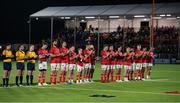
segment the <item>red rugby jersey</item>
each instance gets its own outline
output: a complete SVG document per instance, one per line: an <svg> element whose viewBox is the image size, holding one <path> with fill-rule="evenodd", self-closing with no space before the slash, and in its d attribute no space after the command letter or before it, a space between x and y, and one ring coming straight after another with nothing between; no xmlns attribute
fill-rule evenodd
<svg viewBox="0 0 180 103"><path fill-rule="evenodd" d="M146 54L142 57L142 63L147 63L148 59L147 52L142 52Z"/></svg>
<svg viewBox="0 0 180 103"><path fill-rule="evenodd" d="M49 52L54 55L58 55L60 53L58 48L56 47L51 47L50 51ZM59 63L59 57L51 57L50 55L50 63Z"/></svg>
<svg viewBox="0 0 180 103"><path fill-rule="evenodd" d="M42 48L38 50L38 55L41 55L46 57L44 58L39 58L39 61L42 62L47 61L48 55L48 50L44 49L43 50Z"/></svg>
<svg viewBox="0 0 180 103"><path fill-rule="evenodd" d="M83 51L84 55L91 55L91 51L86 49ZM91 63L91 57L90 56L86 58L85 61L87 63Z"/></svg>
<svg viewBox="0 0 180 103"><path fill-rule="evenodd" d="M135 58L135 63L142 63L142 56L138 57ZM142 55L144 53L140 50L136 50L135 53L135 55Z"/></svg>
<svg viewBox="0 0 180 103"><path fill-rule="evenodd" d="M96 60L95 53L94 51L91 56L91 64L94 65L95 65Z"/></svg>
<svg viewBox="0 0 180 103"><path fill-rule="evenodd" d="M84 56L79 54L77 56L77 65L82 66L84 66L83 60L84 58Z"/></svg>
<svg viewBox="0 0 180 103"><path fill-rule="evenodd" d="M115 64L115 60L114 55L115 57L115 52L114 51L110 51L110 55L113 57L109 58L109 61L112 66L113 65Z"/></svg>
<svg viewBox="0 0 180 103"><path fill-rule="evenodd" d="M131 59L132 55L131 53L125 53L124 57L125 55L124 60L124 65L131 65L132 61L132 57ZM129 59L129 57L130 57L130 58Z"/></svg>
<svg viewBox="0 0 180 103"><path fill-rule="evenodd" d="M69 60L69 64L75 64L76 60L75 56L76 58L76 54L73 50L72 52L71 50Z"/></svg>
<svg viewBox="0 0 180 103"><path fill-rule="evenodd" d="M116 57L116 64L122 65L122 61L123 59L118 58L122 56L123 56L122 52L118 51Z"/></svg>
<svg viewBox="0 0 180 103"><path fill-rule="evenodd" d="M151 52L149 53L148 54L147 63L153 63L154 55L154 54L155 53Z"/></svg>
<svg viewBox="0 0 180 103"><path fill-rule="evenodd" d="M102 50L101 53L101 64L104 65L109 65L109 58L107 57L108 58L103 58L108 55L108 51Z"/></svg>
<svg viewBox="0 0 180 103"><path fill-rule="evenodd" d="M60 56L60 63L68 63L69 59L69 55L67 54L68 55ZM60 53L65 53L65 55L68 51L69 50L65 47L63 47L59 49Z"/></svg>

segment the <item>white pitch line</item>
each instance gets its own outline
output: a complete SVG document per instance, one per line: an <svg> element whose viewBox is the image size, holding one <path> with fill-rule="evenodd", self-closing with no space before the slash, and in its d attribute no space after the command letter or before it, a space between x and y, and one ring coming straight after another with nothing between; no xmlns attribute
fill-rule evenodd
<svg viewBox="0 0 180 103"><path fill-rule="evenodd" d="M171 94L163 93L149 92L135 91L130 91L116 90L107 90L103 89L105 90L95 89L89 89L75 88L63 88L55 87L47 86L41 87L37 86L33 86L25 87L25 86L22 88L37 88L44 89L49 88L61 90L76 90L89 91L104 92L109 92L124 93L129 93L138 94L136 93L141 94L149 94L164 95L171 95L180 96L180 95L176 94ZM18 87L12 87L15 88L20 88Z"/></svg>
<svg viewBox="0 0 180 103"><path fill-rule="evenodd" d="M180 83L180 81L172 81L168 79L153 79L149 80L145 80L145 81L152 82L163 82L176 83Z"/></svg>
<svg viewBox="0 0 180 103"><path fill-rule="evenodd" d="M9 102L12 103L180 103L178 102L53 102L55 101L49 102L29 102L23 101L25 102L21 101L23 102ZM0 102L1 103L10 103L8 102Z"/></svg>
<svg viewBox="0 0 180 103"><path fill-rule="evenodd" d="M54 89L64 90L62 89L67 90L78 90L89 91L93 91L106 92L116 92L123 93L121 92L126 93L132 93L137 94L135 93L142 94L151 94L164 95L176 95L177 97L177 94L170 94L162 93L148 92L143 92L139 91L141 92L135 91L130 91L116 90L106 90L92 89L87 89L73 88L56 88ZM180 96L179 94L178 96Z"/></svg>

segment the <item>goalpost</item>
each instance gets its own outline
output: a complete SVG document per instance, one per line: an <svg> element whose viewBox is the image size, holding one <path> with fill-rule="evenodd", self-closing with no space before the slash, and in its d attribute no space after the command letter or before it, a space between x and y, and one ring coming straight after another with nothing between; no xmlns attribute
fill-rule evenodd
<svg viewBox="0 0 180 103"><path fill-rule="evenodd" d="M154 24L155 10L155 0L152 0L152 12L151 19L150 32L150 47L154 47Z"/></svg>

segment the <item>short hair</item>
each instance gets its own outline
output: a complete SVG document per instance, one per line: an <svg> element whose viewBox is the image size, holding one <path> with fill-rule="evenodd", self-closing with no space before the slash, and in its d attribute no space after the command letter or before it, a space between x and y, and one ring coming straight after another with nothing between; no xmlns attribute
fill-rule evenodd
<svg viewBox="0 0 180 103"><path fill-rule="evenodd" d="M47 42L43 42L42 45L48 45L48 43Z"/></svg>
<svg viewBox="0 0 180 103"><path fill-rule="evenodd" d="M33 46L36 46L32 44L31 45L30 43L29 48Z"/></svg>
<svg viewBox="0 0 180 103"><path fill-rule="evenodd" d="M55 39L51 42L56 42L54 41L59 42L57 41L59 40Z"/></svg>
<svg viewBox="0 0 180 103"><path fill-rule="evenodd" d="M103 44L105 45L103 47L109 46L107 44Z"/></svg>
<svg viewBox="0 0 180 103"><path fill-rule="evenodd" d="M24 46L24 44L20 44L18 47L18 49L22 46Z"/></svg>
<svg viewBox="0 0 180 103"><path fill-rule="evenodd" d="M12 44L9 43L6 43L5 45L6 47Z"/></svg>
<svg viewBox="0 0 180 103"><path fill-rule="evenodd" d="M82 50L82 48L78 48L78 52L80 50Z"/></svg>

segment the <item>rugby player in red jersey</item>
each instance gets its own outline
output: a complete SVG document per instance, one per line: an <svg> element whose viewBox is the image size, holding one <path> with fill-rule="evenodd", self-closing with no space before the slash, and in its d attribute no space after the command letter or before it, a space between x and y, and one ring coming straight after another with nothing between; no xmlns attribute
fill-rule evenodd
<svg viewBox="0 0 180 103"><path fill-rule="evenodd" d="M91 64L90 73L89 78L90 76L90 82L93 82L93 76L95 69L95 65L96 59L94 46L92 45L90 45L90 50L92 51L91 58Z"/></svg>
<svg viewBox="0 0 180 103"><path fill-rule="evenodd" d="M129 73L129 78L127 79L132 80L133 80L133 76L135 69L136 65L135 64L135 55L134 48L131 48L131 54L132 56L131 61L132 65L130 70Z"/></svg>
<svg viewBox="0 0 180 103"><path fill-rule="evenodd" d="M75 48L74 46L70 47L69 52L70 50L69 55L69 64L68 77L68 83L70 83L70 84L75 82L73 80L74 78L73 79L74 75L73 73L76 65L75 66L76 61L76 57Z"/></svg>
<svg viewBox="0 0 180 103"><path fill-rule="evenodd" d="M141 50L141 45L137 45L137 50L135 52L135 63L136 67L135 74L135 79L141 80L141 74L142 64L142 60L143 52Z"/></svg>
<svg viewBox="0 0 180 103"><path fill-rule="evenodd" d="M60 53L60 60L61 66L60 75L59 80L60 78L60 83L65 83L66 81L66 70L68 70L68 66L69 56L69 51L67 47L67 43L64 41L62 44L61 48L59 49Z"/></svg>
<svg viewBox="0 0 180 103"><path fill-rule="evenodd" d="M38 60L39 64L39 69L38 84L39 86L44 85L48 85L45 83L45 79L47 67L47 60L49 55L48 54L48 50L47 49L48 45L45 41L42 46L38 51L39 61Z"/></svg>
<svg viewBox="0 0 180 103"><path fill-rule="evenodd" d="M84 72L84 82L87 83L89 82L89 78L91 77L89 77L91 65L91 55L92 51L88 49L91 49L89 47L91 46L87 45L86 44L86 48L83 52L85 57Z"/></svg>
<svg viewBox="0 0 180 103"><path fill-rule="evenodd" d="M146 77L147 79L151 79L151 72L153 65L153 61L155 56L153 52L154 50L154 48L150 48L149 52L147 53L148 57L147 62L148 64L147 69L147 73Z"/></svg>
<svg viewBox="0 0 180 103"><path fill-rule="evenodd" d="M57 46L58 43L57 40L54 40L51 48L50 49L49 54L50 52L50 59L51 69L50 80L50 84L53 85L57 83L57 79L56 79L59 67L59 58L60 54L59 49Z"/></svg>
<svg viewBox="0 0 180 103"><path fill-rule="evenodd" d="M108 80L110 76L111 77L111 81L115 80L114 79L114 75L115 65L115 54L113 46L111 45L109 48L109 54L110 52L109 61L110 65L109 63L110 68L109 71L110 69L108 76Z"/></svg>
<svg viewBox="0 0 180 103"><path fill-rule="evenodd" d="M118 48L115 54L116 56L116 64L115 62L116 66L116 82L122 82L121 77L121 72L123 65L123 58L122 47L118 47Z"/></svg>
<svg viewBox="0 0 180 103"><path fill-rule="evenodd" d="M124 54L124 81L129 81L128 78L130 69L133 67L131 67L132 65L131 61L132 63L131 59L132 61L132 55L130 51L130 48L128 47L127 46L126 51Z"/></svg>
<svg viewBox="0 0 180 103"><path fill-rule="evenodd" d="M142 80L145 80L144 75L144 73L147 68L147 48L145 46L143 49L142 63L141 76Z"/></svg>
<svg viewBox="0 0 180 103"><path fill-rule="evenodd" d="M104 46L103 50L101 52L101 67L102 71L101 76L101 82L106 82L109 80L107 79L108 77L109 63L109 57L108 46Z"/></svg>
<svg viewBox="0 0 180 103"><path fill-rule="evenodd" d="M77 70L76 79L76 83L79 84L83 83L82 79L84 67L84 59L83 52L81 48L79 48L78 51L78 55L76 56L77 62Z"/></svg>

